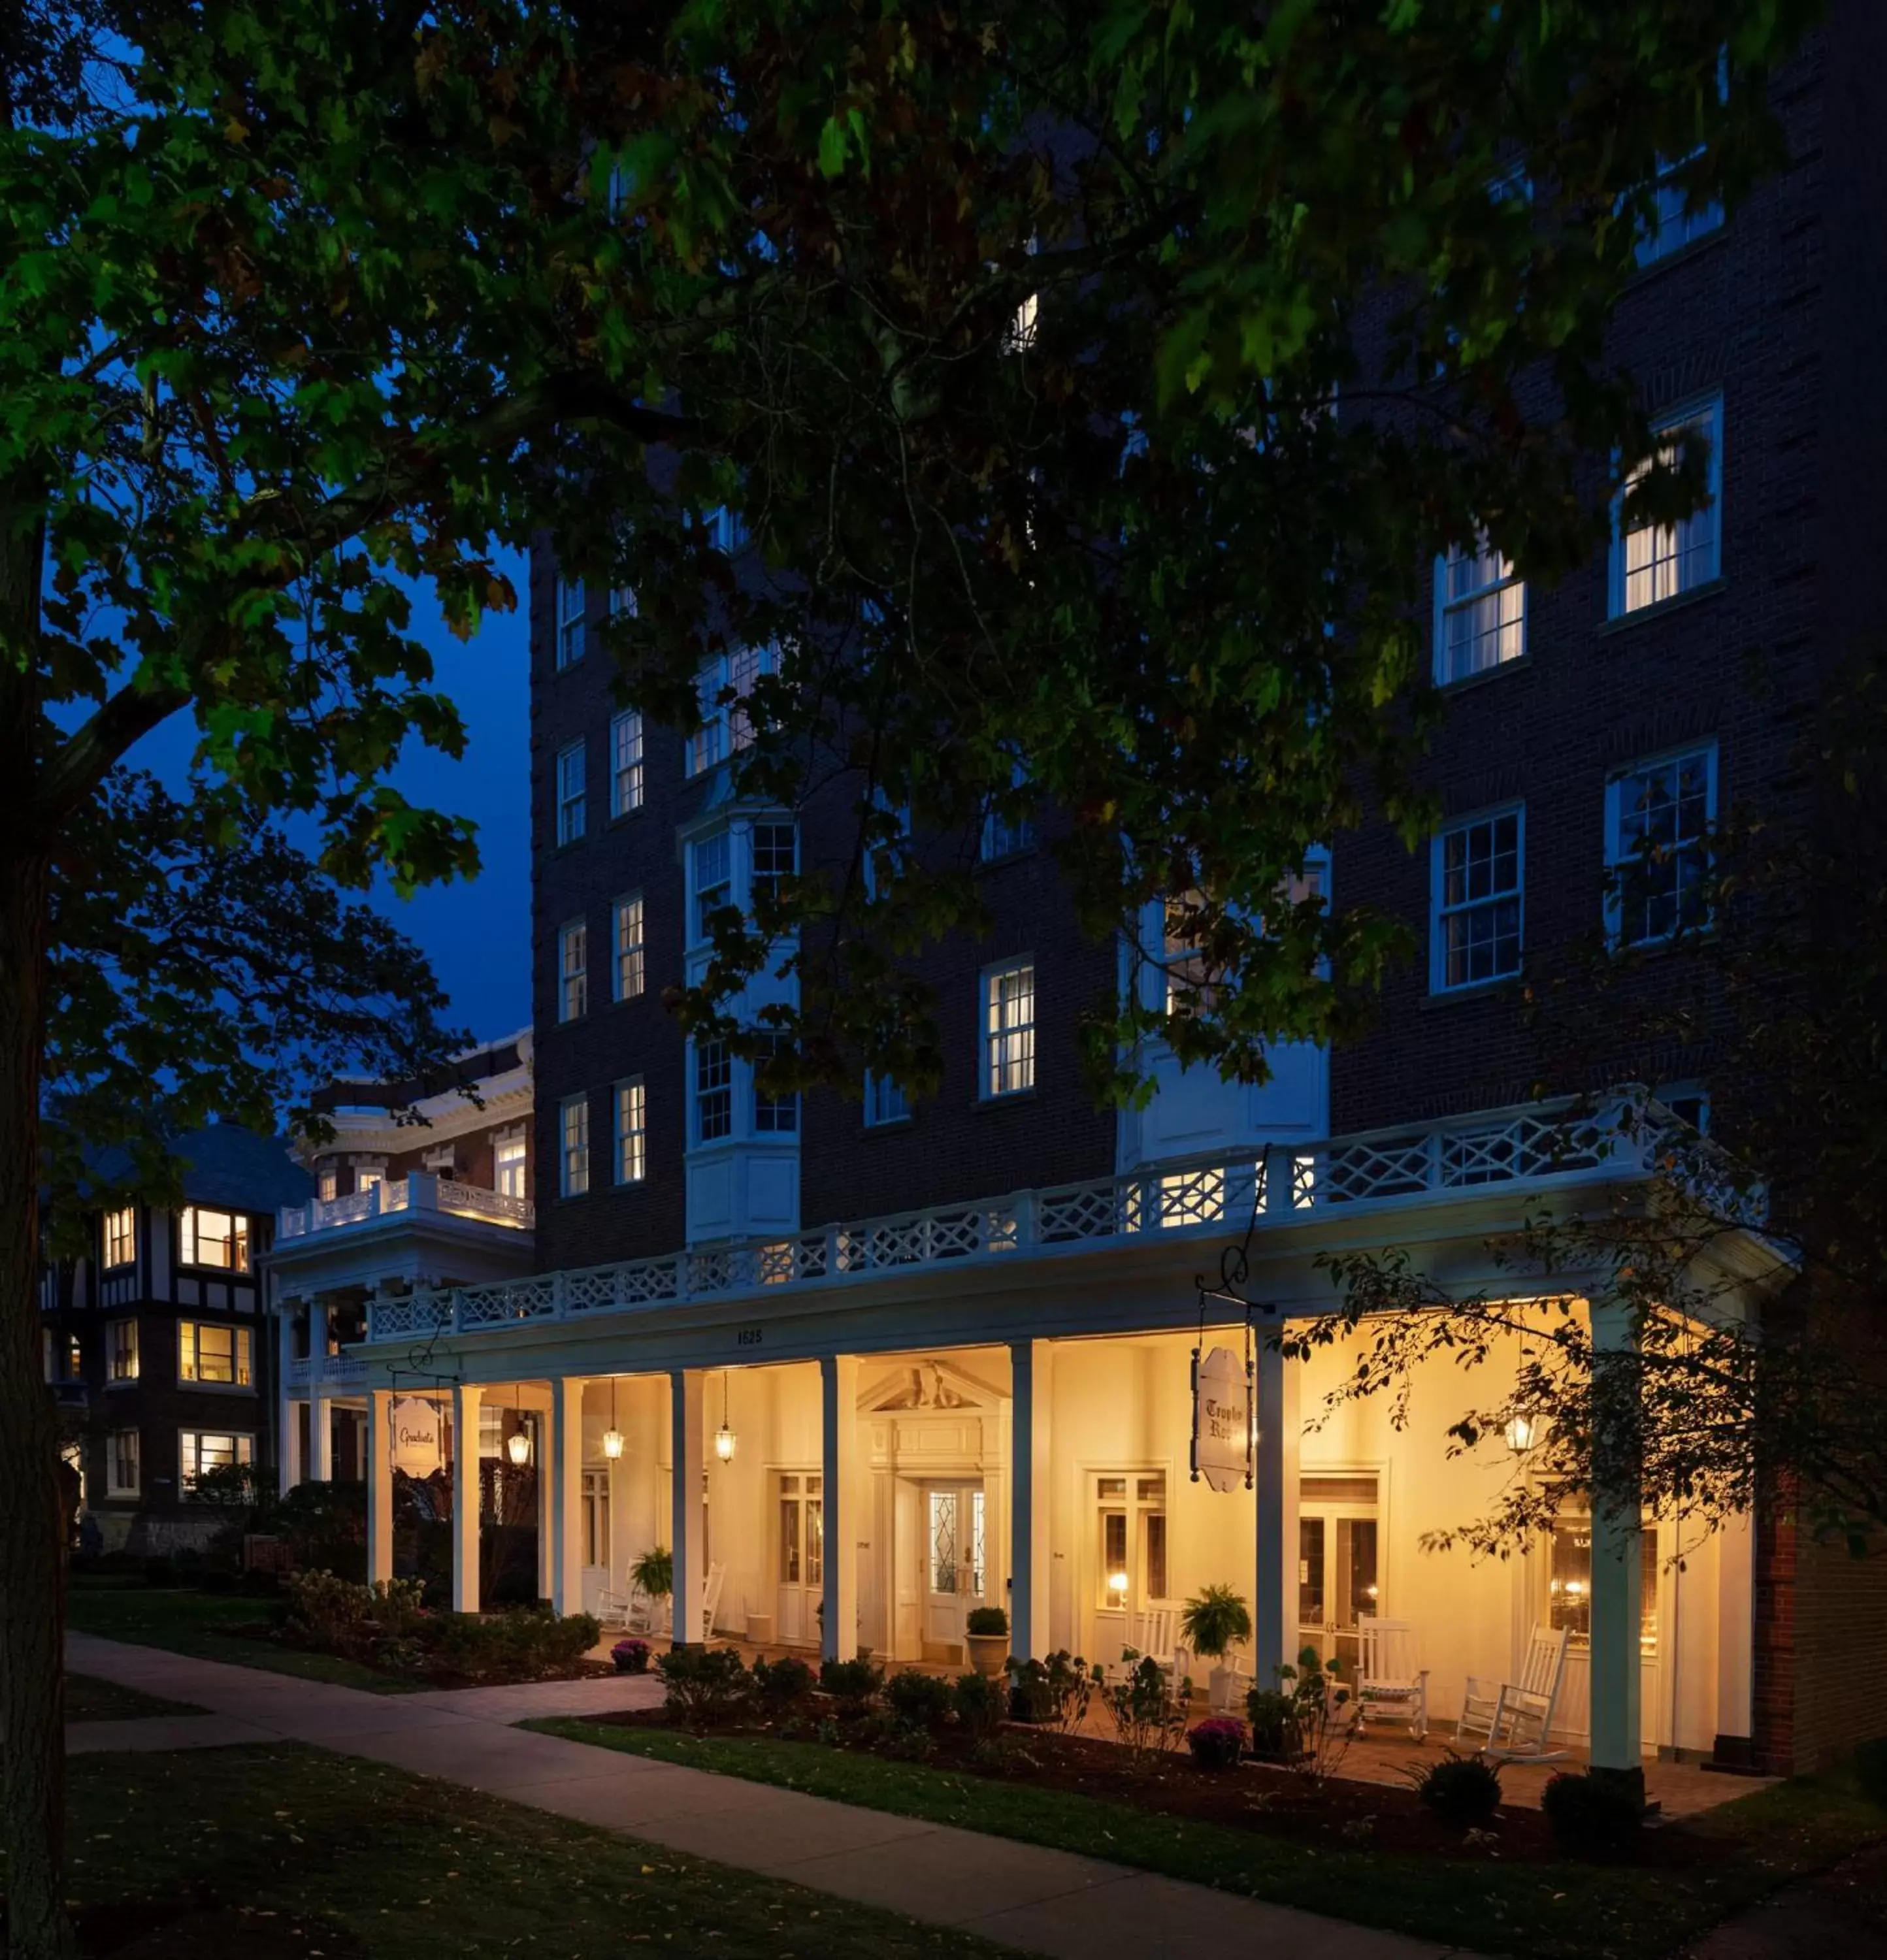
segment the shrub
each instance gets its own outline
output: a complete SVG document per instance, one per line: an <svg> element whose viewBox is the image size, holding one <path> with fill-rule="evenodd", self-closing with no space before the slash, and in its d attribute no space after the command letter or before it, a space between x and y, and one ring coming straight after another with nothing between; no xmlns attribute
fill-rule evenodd
<svg viewBox="0 0 1887 1960"><path fill-rule="evenodd" d="M1009 1776L1025 1774L1040 1768L1040 1760L1014 1739L999 1735L988 1735L978 1738L972 1745L969 1752L969 1764L980 1774Z"/></svg>
<svg viewBox="0 0 1887 1960"><path fill-rule="evenodd" d="M1421 1801L1445 1823L1464 1830L1485 1826L1494 1815L1500 1801L1501 1789L1497 1768L1481 1756L1459 1755L1449 1749L1436 1762L1408 1771Z"/></svg>
<svg viewBox="0 0 1887 1960"><path fill-rule="evenodd" d="M437 1653L442 1666L470 1680L529 1679L571 1665L600 1640L600 1626L593 1616L581 1613L560 1618L546 1607L516 1607L488 1618L459 1613L445 1618Z"/></svg>
<svg viewBox="0 0 1887 1960"><path fill-rule="evenodd" d="M1192 1651L1202 1657L1222 1660L1230 1647L1250 1640L1253 1627L1246 1599L1228 1585L1209 1585L1185 1604L1180 1621L1182 1638Z"/></svg>
<svg viewBox="0 0 1887 1960"><path fill-rule="evenodd" d="M953 1691L950 1681L909 1669L892 1676L885 1685L885 1698L893 1714L908 1728L928 1729L941 1726L953 1707Z"/></svg>
<svg viewBox="0 0 1887 1960"><path fill-rule="evenodd" d="M1300 1746L1295 1767L1314 1786L1335 1771L1355 1739L1356 1724L1344 1713L1351 1698L1350 1691L1340 1684L1341 1664L1334 1660L1326 1664L1317 1648L1307 1645L1300 1650L1298 1667L1280 1666L1277 1671L1280 1687L1289 1701Z"/></svg>
<svg viewBox="0 0 1887 1960"><path fill-rule="evenodd" d="M1010 1659L1008 1665L1010 1680L1010 1715L1015 1720L1052 1726L1066 1735L1079 1730L1090 1702L1094 1681L1084 1662L1064 1649L1051 1654L1047 1661Z"/></svg>
<svg viewBox="0 0 1887 1960"><path fill-rule="evenodd" d="M619 1672L635 1674L645 1673L648 1669L651 1650L649 1642L637 1638L625 1638L615 1643L611 1649L611 1657Z"/></svg>
<svg viewBox="0 0 1887 1960"><path fill-rule="evenodd" d="M1614 1854L1628 1849L1636 1841L1644 1822L1643 1802L1621 1781L1596 1774L1560 1772L1550 1777L1542 1794L1541 1807L1556 1838L1564 1848L1581 1856Z"/></svg>
<svg viewBox="0 0 1887 1960"><path fill-rule="evenodd" d="M756 1659L751 1672L754 1692L771 1715L781 1716L797 1709L809 1696L815 1683L813 1669L803 1659L789 1656L770 1662L764 1659Z"/></svg>
<svg viewBox="0 0 1887 1960"><path fill-rule="evenodd" d="M821 1665L819 1684L822 1691L839 1704L840 1713L850 1717L861 1716L870 1709L883 1682L883 1670L867 1659L859 1658L849 1660L826 1659Z"/></svg>
<svg viewBox="0 0 1887 1960"><path fill-rule="evenodd" d="M1192 1727L1186 1738L1195 1764L1208 1771L1223 1771L1236 1767L1245 1747L1246 1733L1243 1723L1232 1717L1210 1717Z"/></svg>
<svg viewBox="0 0 1887 1960"><path fill-rule="evenodd" d="M747 1699L753 1682L738 1653L733 1649L683 1646L673 1648L656 1662L665 1687L665 1705L670 1715L695 1726L705 1726L730 1716Z"/></svg>
<svg viewBox="0 0 1887 1960"><path fill-rule="evenodd" d="M361 1655L376 1642L414 1637L425 1618L421 1586L412 1580L392 1580L371 1586L356 1583L325 1570L290 1573L286 1579L287 1609L285 1624L290 1637L305 1646L343 1656Z"/></svg>
<svg viewBox="0 0 1887 1960"><path fill-rule="evenodd" d="M966 1618L966 1632L971 1636L1006 1636L1010 1630L1006 1610L998 1606L986 1605L972 1609Z"/></svg>
<svg viewBox="0 0 1887 1960"><path fill-rule="evenodd" d="M959 1726L974 1742L994 1737L1002 1720L1007 1702L1007 1692L1004 1683L972 1672L959 1675L952 1691L952 1701Z"/></svg>
<svg viewBox="0 0 1887 1960"><path fill-rule="evenodd" d="M1159 1663L1150 1656L1136 1656L1130 1651L1125 1657L1133 1666L1124 1678L1101 1683L1102 1698L1119 1737L1136 1760L1174 1746L1184 1731L1189 1715L1190 1682L1173 1686Z"/></svg>
<svg viewBox="0 0 1887 1960"><path fill-rule="evenodd" d="M1246 1695L1246 1713L1250 1728L1251 1748L1254 1758L1270 1763L1287 1764L1296 1762L1303 1752L1293 1698L1280 1690L1254 1688Z"/></svg>

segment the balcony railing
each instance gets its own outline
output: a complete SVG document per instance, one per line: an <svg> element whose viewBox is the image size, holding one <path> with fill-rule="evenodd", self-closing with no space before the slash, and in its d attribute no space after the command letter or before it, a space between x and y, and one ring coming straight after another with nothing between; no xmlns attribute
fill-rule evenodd
<svg viewBox="0 0 1887 1960"><path fill-rule="evenodd" d="M287 1366L286 1386L307 1389L318 1382L324 1389L346 1390L360 1388L367 1379L367 1363L358 1357L329 1355L323 1358L317 1370L310 1357L294 1357Z"/></svg>
<svg viewBox="0 0 1887 1960"><path fill-rule="evenodd" d="M1112 1177L831 1227L810 1232L480 1286L428 1290L371 1302L367 1341L374 1344L551 1321L781 1288L848 1285L875 1275L961 1262L996 1264L1111 1242L1144 1242L1150 1235L1217 1236L1306 1223L1333 1212L1400 1207L1459 1197L1491 1186L1554 1187L1649 1176L1669 1121L1659 1106L1634 1097L1594 1113L1588 1106L1538 1105L1467 1122L1359 1135L1309 1149L1281 1148L1170 1161Z"/></svg>
<svg viewBox="0 0 1887 1960"><path fill-rule="evenodd" d="M368 1190L329 1200L316 1199L303 1206L282 1208L278 1214L278 1240L301 1238L320 1232L355 1226L393 1214L415 1210L453 1215L514 1230L529 1230L534 1227L534 1207L526 1199L422 1172L412 1172L403 1180L383 1182Z"/></svg>

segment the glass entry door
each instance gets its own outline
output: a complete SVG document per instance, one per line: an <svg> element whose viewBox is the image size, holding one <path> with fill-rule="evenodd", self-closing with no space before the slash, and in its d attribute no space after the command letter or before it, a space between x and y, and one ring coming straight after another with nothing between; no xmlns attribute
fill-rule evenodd
<svg viewBox="0 0 1887 1960"><path fill-rule="evenodd" d="M1299 1624L1300 1643L1316 1648L1325 1662L1340 1662L1345 1677L1352 1678L1360 1658L1359 1618L1379 1612L1378 1481L1373 1472L1335 1475L1305 1475L1300 1481L1299 1538Z"/></svg>
<svg viewBox="0 0 1887 1960"><path fill-rule="evenodd" d="M950 1658L959 1659L966 1653L965 1621L969 1612L985 1602L987 1584L985 1491L980 1484L927 1484L924 1503L925 1574L923 1637L927 1658L933 1649L952 1649Z"/></svg>
<svg viewBox="0 0 1887 1960"><path fill-rule="evenodd" d="M823 1477L819 1473L784 1472L778 1475L776 1511L776 1556L778 1571L778 1637L788 1644L816 1645L820 1637L818 1612L823 1589Z"/></svg>

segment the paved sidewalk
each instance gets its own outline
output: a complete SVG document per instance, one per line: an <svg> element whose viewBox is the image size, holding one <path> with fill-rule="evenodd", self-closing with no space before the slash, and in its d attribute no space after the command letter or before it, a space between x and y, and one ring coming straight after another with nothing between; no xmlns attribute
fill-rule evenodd
<svg viewBox="0 0 1887 1960"><path fill-rule="evenodd" d="M1066 1960L1159 1960L1215 1949L1290 1960L1437 1960L1465 1950L1353 1925L1068 1853L591 1747L508 1726L528 1717L594 1713L657 1699L657 1683L625 1679L384 1697L76 1634L68 1634L68 1664L75 1671L209 1709L208 1715L72 1725L68 1739L75 1751L301 1742L438 1777L582 1822L933 1923L959 1927L1023 1952Z"/></svg>

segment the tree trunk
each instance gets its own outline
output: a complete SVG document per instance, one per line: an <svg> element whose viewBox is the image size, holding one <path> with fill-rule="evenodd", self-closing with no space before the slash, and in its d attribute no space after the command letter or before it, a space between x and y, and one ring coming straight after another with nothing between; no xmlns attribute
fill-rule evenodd
<svg viewBox="0 0 1887 1960"><path fill-rule="evenodd" d="M75 1949L64 1898L65 1771L63 1650L66 1545L55 1411L42 1375L39 1304L39 1112L48 931L49 868L45 857L17 836L0 838L0 1842L5 1848L8 1952L17 1960L67 1960Z"/></svg>

